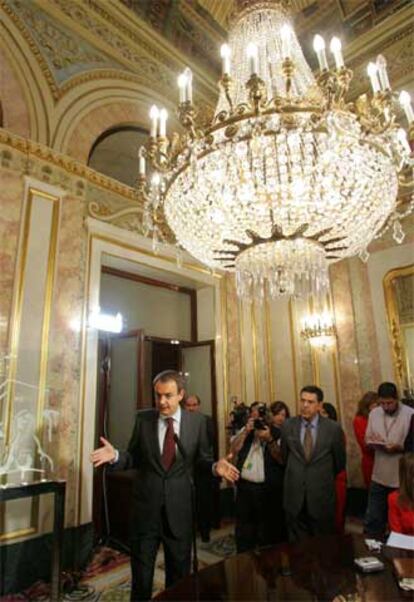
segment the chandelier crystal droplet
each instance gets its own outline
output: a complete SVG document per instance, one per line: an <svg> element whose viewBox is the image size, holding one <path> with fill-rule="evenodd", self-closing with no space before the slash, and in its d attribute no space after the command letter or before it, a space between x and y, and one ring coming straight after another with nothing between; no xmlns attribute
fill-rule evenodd
<svg viewBox="0 0 414 602"><path fill-rule="evenodd" d="M223 71L216 111L210 123L193 106L192 72L187 68L179 77L179 116L186 132L166 137L167 114L151 107L151 134L148 144L140 153L139 189L145 200L145 225L160 230L157 225L164 217L179 245L212 269L235 271L238 295L248 299L266 296L324 294L329 286L328 268L331 263L354 255L365 256L368 244L392 225L396 240L403 238L400 219L413 210L413 202L397 203L399 184L412 185L412 156L406 134L395 121L395 95L390 89L384 56L367 66L373 94L361 96L353 105L345 101L352 76L343 59L340 40L333 37L329 50L330 67L323 37L316 35L314 45L321 70L314 76L304 57L284 2L266 0L257 2L240 2L241 8L229 35L229 43L221 48ZM408 93L400 93L400 101L409 123L412 139L414 118ZM147 160L153 168L152 183L148 183L145 174Z"/></svg>

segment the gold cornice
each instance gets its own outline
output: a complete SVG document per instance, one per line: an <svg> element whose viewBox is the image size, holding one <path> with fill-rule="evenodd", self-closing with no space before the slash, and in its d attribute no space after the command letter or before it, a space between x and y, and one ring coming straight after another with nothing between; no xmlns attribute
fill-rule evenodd
<svg viewBox="0 0 414 602"><path fill-rule="evenodd" d="M83 178L92 184L116 194L126 199L139 203L139 199L136 190L115 180L97 172L66 155L61 154L46 146L36 142L31 141L16 135L4 129L0 128L0 145L4 145L21 153L27 156L27 158L34 157L38 159L43 160L63 170L71 175Z"/></svg>

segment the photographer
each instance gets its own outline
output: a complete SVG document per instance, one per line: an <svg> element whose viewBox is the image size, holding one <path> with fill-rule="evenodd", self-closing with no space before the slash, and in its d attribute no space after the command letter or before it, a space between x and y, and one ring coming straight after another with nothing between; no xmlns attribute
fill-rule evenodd
<svg viewBox="0 0 414 602"><path fill-rule="evenodd" d="M231 449L241 476L237 484L236 501L236 525L235 532L236 544L238 553L246 551L255 547L268 544L269 520L264 510L268 493L268 484L272 479L272 473L279 468L278 463L272 456L273 438L273 427L268 425L266 405L255 401L250 407L247 423L231 441ZM273 520L279 520L276 515Z"/></svg>
<svg viewBox="0 0 414 602"><path fill-rule="evenodd" d="M229 432L231 439L240 432L246 424L250 414L250 409L243 402L239 402L241 403L236 404L233 409L230 413L229 418L230 418L229 423L226 428Z"/></svg>

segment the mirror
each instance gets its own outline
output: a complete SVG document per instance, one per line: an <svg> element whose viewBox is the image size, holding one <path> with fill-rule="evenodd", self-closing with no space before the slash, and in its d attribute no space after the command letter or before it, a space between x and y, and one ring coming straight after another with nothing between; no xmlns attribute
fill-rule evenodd
<svg viewBox="0 0 414 602"><path fill-rule="evenodd" d="M384 279L384 289L388 320L389 331L391 339L394 368L397 384L406 397L414 397L414 265L395 269L387 273Z"/></svg>

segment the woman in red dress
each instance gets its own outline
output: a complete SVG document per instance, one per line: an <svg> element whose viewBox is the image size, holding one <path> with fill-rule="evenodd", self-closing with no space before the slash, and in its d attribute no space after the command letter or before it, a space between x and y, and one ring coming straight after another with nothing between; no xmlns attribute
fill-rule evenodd
<svg viewBox="0 0 414 602"><path fill-rule="evenodd" d="M343 534L345 525L345 515L347 491L347 477L346 470L344 469L336 475L335 484L336 501L335 514L335 522L336 532L339 534ZM324 402L322 405L321 415L337 422L337 412L334 406L328 402Z"/></svg>
<svg viewBox="0 0 414 602"><path fill-rule="evenodd" d="M367 447L365 443L365 434L368 423L368 416L371 410L378 405L378 397L376 392L372 391L367 391L359 402L356 416L354 417L353 424L355 436L358 443L361 449L362 454L361 467L365 485L368 490L370 484L374 461L374 450Z"/></svg>
<svg viewBox="0 0 414 602"><path fill-rule="evenodd" d="M389 494L388 499L388 517L389 527L391 531L408 535L414 536L414 453L407 453L400 458L399 465L399 477L400 485L399 489Z"/></svg>

